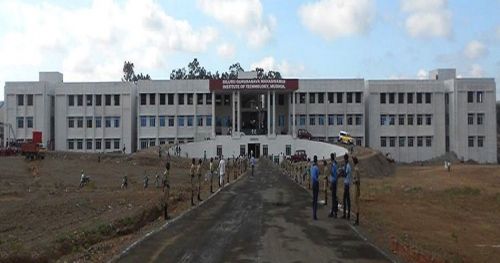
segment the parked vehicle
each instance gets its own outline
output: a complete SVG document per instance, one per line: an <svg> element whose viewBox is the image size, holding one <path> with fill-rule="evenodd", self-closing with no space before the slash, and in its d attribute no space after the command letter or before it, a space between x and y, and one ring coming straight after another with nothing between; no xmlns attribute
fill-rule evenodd
<svg viewBox="0 0 500 263"><path fill-rule="evenodd" d="M340 131L339 134L339 142L345 144L354 144L354 140L351 135L347 132L343 131Z"/></svg>
<svg viewBox="0 0 500 263"><path fill-rule="evenodd" d="M291 161L294 162L307 161L307 155L305 150L297 150L294 155L291 156Z"/></svg>
<svg viewBox="0 0 500 263"><path fill-rule="evenodd" d="M312 138L312 136L307 130L303 129L299 129L297 133L298 138L301 139L306 139L311 140Z"/></svg>
<svg viewBox="0 0 500 263"><path fill-rule="evenodd" d="M21 154L26 157L25 158L29 160L38 159L44 159L46 150L41 143L42 133L38 131L33 131L32 138L31 142L26 142L22 143L20 148L21 150Z"/></svg>

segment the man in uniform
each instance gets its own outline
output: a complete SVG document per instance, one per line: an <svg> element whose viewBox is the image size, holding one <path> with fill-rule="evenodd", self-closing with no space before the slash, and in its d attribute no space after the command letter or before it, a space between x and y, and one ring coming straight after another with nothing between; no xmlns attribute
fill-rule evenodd
<svg viewBox="0 0 500 263"><path fill-rule="evenodd" d="M215 168L215 166L213 162L213 156L210 160L209 168L210 174L210 192L213 193L213 180Z"/></svg>
<svg viewBox="0 0 500 263"><path fill-rule="evenodd" d="M352 179L352 171L348 158L349 158L347 152L344 156L345 165L344 166L344 175L345 173L344 182L344 186L343 203L343 207L344 209L342 218L350 220L350 216L351 205L350 198L350 186ZM347 216L346 218L346 214L347 212Z"/></svg>
<svg viewBox="0 0 500 263"><path fill-rule="evenodd" d="M168 205L170 190L169 176L170 170L170 162L168 162L167 161L165 170L163 174L163 180L162 178L163 184L163 190L164 196L163 194L163 199L164 207L163 205L164 211L164 218L166 221L169 217L168 216Z"/></svg>
<svg viewBox="0 0 500 263"><path fill-rule="evenodd" d="M331 162L330 179L330 185L332 196L332 207L330 212L329 217L333 217L336 218L337 216L338 208L337 187L337 180L338 176L337 169L337 163L334 152L333 154L332 152L330 156L332 164Z"/></svg>
<svg viewBox="0 0 500 263"><path fill-rule="evenodd" d="M195 205L194 200L194 191L195 187L194 184L194 180L196 169L195 159L193 158L192 157L192 162L190 170L191 184L191 206L193 206Z"/></svg>
<svg viewBox="0 0 500 263"><path fill-rule="evenodd" d="M359 225L359 220L360 200L360 173L358 165L358 159L355 157L353 157L354 168L353 185L355 186L354 199L356 207L355 209L356 215L356 219L354 225Z"/></svg>
<svg viewBox="0 0 500 263"><path fill-rule="evenodd" d="M202 159L199 159L198 165L197 165L196 169L196 173L198 177L198 183L197 198L198 202L202 201L201 196L201 176L202 178L201 171Z"/></svg>
<svg viewBox="0 0 500 263"><path fill-rule="evenodd" d="M313 201L312 205L313 209L313 219L317 221L317 213L316 215L318 203L319 185L319 169L317 165L317 156L314 156L312 165L310 171L311 176L309 180L312 181L313 197Z"/></svg>

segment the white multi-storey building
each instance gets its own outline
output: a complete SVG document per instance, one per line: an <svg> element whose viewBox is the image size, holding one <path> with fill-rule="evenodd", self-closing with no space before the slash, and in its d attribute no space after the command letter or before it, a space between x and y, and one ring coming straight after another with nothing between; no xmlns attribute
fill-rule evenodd
<svg viewBox="0 0 500 263"><path fill-rule="evenodd" d="M291 153L301 147L294 139L305 131L309 132L314 140L336 142L340 131L348 131L355 139L356 144L369 146L392 155L397 161L406 162L426 160L452 151L465 160L472 159L481 162L496 162L496 140L495 83L493 79L456 79L455 70L442 69L431 72L428 80L307 79L259 80L254 73L245 73L245 79L229 80L151 80L135 82L64 83L60 73L41 73L39 82L7 82L5 88L5 122L15 128L13 134L5 135L10 140L30 140L32 130L43 131L44 140L56 150L90 152L133 151L157 145L196 142L209 140L209 154L235 155L253 152L257 155L264 154Z"/></svg>

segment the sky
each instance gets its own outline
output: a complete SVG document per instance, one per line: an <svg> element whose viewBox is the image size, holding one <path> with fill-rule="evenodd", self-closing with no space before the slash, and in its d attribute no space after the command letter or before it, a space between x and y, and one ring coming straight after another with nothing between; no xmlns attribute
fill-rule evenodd
<svg viewBox="0 0 500 263"><path fill-rule="evenodd" d="M149 73L153 79L168 79L172 69L184 67L196 57L208 71L227 71L231 64L239 62L246 71L256 67L280 71L285 78L354 78L377 79L426 78L429 70L440 68L456 68L458 77L491 77L500 82L500 0L303 0L122 0L49 1L37 0L0 0L0 100L4 100L4 81L37 81L39 71L58 71L64 73L64 82L81 81L120 81L124 61L134 62L136 72ZM500 91L497 87L496 99L500 101Z"/></svg>

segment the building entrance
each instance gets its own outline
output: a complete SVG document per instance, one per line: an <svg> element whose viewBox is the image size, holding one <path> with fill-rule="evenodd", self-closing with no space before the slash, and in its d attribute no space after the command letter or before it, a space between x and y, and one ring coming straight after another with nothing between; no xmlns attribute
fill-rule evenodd
<svg viewBox="0 0 500 263"><path fill-rule="evenodd" d="M260 144L256 143L249 143L248 146L248 153L251 154L253 152L255 158L259 158L260 156Z"/></svg>

